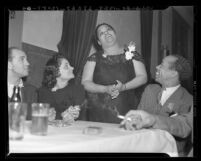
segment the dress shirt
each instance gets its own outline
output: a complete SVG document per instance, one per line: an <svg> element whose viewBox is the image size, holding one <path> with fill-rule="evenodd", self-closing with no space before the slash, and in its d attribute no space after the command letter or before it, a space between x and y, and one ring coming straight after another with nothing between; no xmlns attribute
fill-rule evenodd
<svg viewBox="0 0 201 161"><path fill-rule="evenodd" d="M8 93L8 97L11 98L13 93L13 89L15 85L8 82L7 85ZM23 82L21 78L20 81L18 85L17 86L21 87L19 88L23 87ZM21 95L21 89L20 91L20 97Z"/></svg>
<svg viewBox="0 0 201 161"><path fill-rule="evenodd" d="M167 100L180 86L180 84L174 87L171 87L167 88L164 90L163 90L160 102L162 106L163 104L164 106L164 104Z"/></svg>

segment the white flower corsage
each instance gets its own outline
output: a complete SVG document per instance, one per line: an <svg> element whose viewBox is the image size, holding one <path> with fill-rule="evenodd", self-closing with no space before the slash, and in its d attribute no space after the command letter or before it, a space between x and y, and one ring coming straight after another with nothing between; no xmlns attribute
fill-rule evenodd
<svg viewBox="0 0 201 161"><path fill-rule="evenodd" d="M136 46L134 42L130 42L128 46L128 50L125 52L125 56L126 60L128 60L132 59L133 55L134 57L134 53L136 50Z"/></svg>

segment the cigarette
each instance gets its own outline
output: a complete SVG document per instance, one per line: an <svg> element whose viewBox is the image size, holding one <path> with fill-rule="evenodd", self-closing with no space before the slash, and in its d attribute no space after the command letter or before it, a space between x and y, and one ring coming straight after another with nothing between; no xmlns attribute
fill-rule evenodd
<svg viewBox="0 0 201 161"><path fill-rule="evenodd" d="M174 117L178 115L177 113L174 114L169 117Z"/></svg>
<svg viewBox="0 0 201 161"><path fill-rule="evenodd" d="M125 117L121 115L116 116L121 119L125 119ZM126 120L131 121L131 118L126 118Z"/></svg>

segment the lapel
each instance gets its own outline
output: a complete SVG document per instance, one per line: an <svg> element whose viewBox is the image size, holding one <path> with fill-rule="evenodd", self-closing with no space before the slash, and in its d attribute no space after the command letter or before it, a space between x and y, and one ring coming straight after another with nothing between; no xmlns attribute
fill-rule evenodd
<svg viewBox="0 0 201 161"><path fill-rule="evenodd" d="M180 86L167 100L162 107L162 111L167 113L171 113L171 112L176 110L175 107L176 104L178 104L178 102L180 99L183 93L182 87Z"/></svg>
<svg viewBox="0 0 201 161"><path fill-rule="evenodd" d="M182 87L180 86L167 100L164 104L164 106L167 106L168 103L173 102L178 102L179 99L183 93Z"/></svg>
<svg viewBox="0 0 201 161"><path fill-rule="evenodd" d="M161 106L160 100L161 102L162 93L164 89L163 88L159 88L161 89L159 90L157 96L159 97L157 98L158 104L160 104Z"/></svg>
<svg viewBox="0 0 201 161"><path fill-rule="evenodd" d="M156 94L153 96L157 96L156 101L156 105L154 105L154 113L158 114L160 111L162 107L160 103L160 100L162 93L161 89L162 90L161 86L157 86L157 88L152 89L156 92L153 92Z"/></svg>

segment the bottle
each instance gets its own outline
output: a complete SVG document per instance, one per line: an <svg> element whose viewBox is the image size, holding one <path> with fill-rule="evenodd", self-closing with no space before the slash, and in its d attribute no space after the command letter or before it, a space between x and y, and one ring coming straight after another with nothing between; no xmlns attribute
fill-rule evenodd
<svg viewBox="0 0 201 161"><path fill-rule="evenodd" d="M13 92L10 102L21 102L20 91L20 87L16 86L14 86L13 91Z"/></svg>

